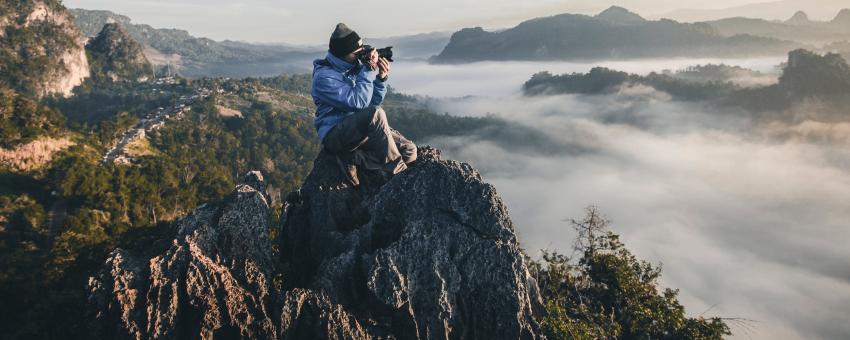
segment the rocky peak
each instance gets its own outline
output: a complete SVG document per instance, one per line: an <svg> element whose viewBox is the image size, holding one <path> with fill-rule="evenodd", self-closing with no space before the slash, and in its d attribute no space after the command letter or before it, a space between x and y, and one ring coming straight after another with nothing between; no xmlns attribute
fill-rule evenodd
<svg viewBox="0 0 850 340"><path fill-rule="evenodd" d="M802 49L789 52L787 62L780 80L779 85L793 94L798 96L832 94L846 95L850 90L850 66L839 54L829 53L823 55Z"/></svg>
<svg viewBox="0 0 850 340"><path fill-rule="evenodd" d="M643 17L622 7L616 6L612 6L595 16L595 17L600 20L606 21L613 24L624 25L631 25L645 23L646 21Z"/></svg>
<svg viewBox="0 0 850 340"><path fill-rule="evenodd" d="M839 11L839 13L833 18L834 19L830 22L844 25L850 25L850 9L846 8Z"/></svg>
<svg viewBox="0 0 850 340"><path fill-rule="evenodd" d="M541 337L536 319L541 307L537 285L528 273L506 207L495 191L470 165L441 159L437 150L421 147L419 160L406 171L387 181L371 172L361 172L361 188L348 187L332 156L322 152L314 162L314 167L301 189L288 195L279 235L279 256L275 257L268 237L270 229L268 200L255 188L263 186L258 174L251 175L250 185L240 185L225 201L200 207L176 223L175 238L159 248L141 246L137 249L116 249L89 284L94 336L109 338L182 338L349 339L450 339L532 339Z"/></svg>
<svg viewBox="0 0 850 340"><path fill-rule="evenodd" d="M0 54L6 63L0 79L11 85L21 92L39 97L55 93L70 97L73 88L81 84L89 75L89 67L84 48L85 38L73 24L72 16L59 2L48 0L28 0L12 2L0 5Z"/></svg>
<svg viewBox="0 0 850 340"><path fill-rule="evenodd" d="M130 25L133 25L131 18L104 10L91 10L75 8L69 10L75 16L75 24L85 36L92 38L96 37L101 32L104 25L111 23L117 23L126 28Z"/></svg>
<svg viewBox="0 0 850 340"><path fill-rule="evenodd" d="M89 51L93 59L92 63L96 67L95 72L100 72L102 76L112 81L134 81L147 79L153 76L153 70L152 66L144 54L142 46L132 38L120 23L106 23L96 37L91 40L86 47Z"/></svg>
<svg viewBox="0 0 850 340"><path fill-rule="evenodd" d="M785 21L785 23L793 25L805 25L810 23L810 20L807 14L803 11L797 11L792 17Z"/></svg>

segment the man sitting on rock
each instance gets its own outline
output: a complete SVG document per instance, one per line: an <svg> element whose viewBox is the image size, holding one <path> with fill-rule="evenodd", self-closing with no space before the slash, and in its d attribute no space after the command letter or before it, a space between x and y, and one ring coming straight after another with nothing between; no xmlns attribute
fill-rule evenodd
<svg viewBox="0 0 850 340"><path fill-rule="evenodd" d="M415 161L417 154L416 146L388 125L386 114L380 106L387 91L385 83L390 71L390 62L384 58L379 58L377 51L373 49L369 54L366 62L361 62L358 56L364 52L362 41L356 33L341 22L336 27L330 38L329 51L325 58L314 61L312 85L312 96L317 107L315 125L324 148L334 154L344 173L353 186L358 186L357 165L373 170L381 170L390 177L406 169L408 163Z"/></svg>

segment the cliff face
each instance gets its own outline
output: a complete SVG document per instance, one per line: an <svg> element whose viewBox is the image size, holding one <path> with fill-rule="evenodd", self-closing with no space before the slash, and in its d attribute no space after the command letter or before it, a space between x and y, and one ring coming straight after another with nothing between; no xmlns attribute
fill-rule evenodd
<svg viewBox="0 0 850 340"><path fill-rule="evenodd" d="M71 90L82 83L89 76L90 70L84 47L85 39L74 25L72 15L57 1L42 1L36 0L9 3L0 6L0 61L9 68L0 77L15 88L22 91L39 97L55 93L67 96L71 95Z"/></svg>
<svg viewBox="0 0 850 340"><path fill-rule="evenodd" d="M364 173L361 191L347 186L332 157L322 153L315 161L314 168L300 191L289 195L280 232L279 257L274 256L269 238L268 205L260 182L240 186L224 202L202 206L177 222L177 234L168 247L145 247L139 250L115 249L99 274L90 280L90 299L95 336L111 338L184 338L359 339L369 338L432 339L532 339L540 336L535 316L539 311L540 298L521 255L506 208L492 186L483 182L479 174L467 164L440 160L437 150L423 147L418 163L385 183L380 176Z"/></svg>
<svg viewBox="0 0 850 340"><path fill-rule="evenodd" d="M152 338L177 338L194 334L208 338L238 329L246 336L257 336L274 333L271 308L276 298L271 289L271 250L268 238L268 206L263 196L247 185L241 185L224 202L200 207L179 221L176 235L170 247L150 258L145 254L119 249L112 252L99 276L90 279L90 299L96 311L95 335L101 338L125 339Z"/></svg>

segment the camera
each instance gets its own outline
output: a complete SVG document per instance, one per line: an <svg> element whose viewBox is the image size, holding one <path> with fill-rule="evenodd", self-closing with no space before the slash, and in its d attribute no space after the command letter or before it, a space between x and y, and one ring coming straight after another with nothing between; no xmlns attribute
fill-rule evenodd
<svg viewBox="0 0 850 340"><path fill-rule="evenodd" d="M378 49L377 50L379 58L385 58L388 62L393 62L392 56L393 58L392 46ZM375 50L375 48L369 45L363 45L363 50L358 56L361 62L367 63L372 50Z"/></svg>

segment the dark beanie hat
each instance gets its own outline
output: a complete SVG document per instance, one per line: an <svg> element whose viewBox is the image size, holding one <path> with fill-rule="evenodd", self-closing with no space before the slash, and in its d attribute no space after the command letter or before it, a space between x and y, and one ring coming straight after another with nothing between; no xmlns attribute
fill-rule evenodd
<svg viewBox="0 0 850 340"><path fill-rule="evenodd" d="M361 39L357 33L349 28L343 23L339 23L330 38L329 47L330 52L335 56L341 58L362 46L362 42Z"/></svg>

